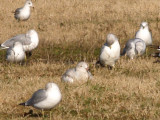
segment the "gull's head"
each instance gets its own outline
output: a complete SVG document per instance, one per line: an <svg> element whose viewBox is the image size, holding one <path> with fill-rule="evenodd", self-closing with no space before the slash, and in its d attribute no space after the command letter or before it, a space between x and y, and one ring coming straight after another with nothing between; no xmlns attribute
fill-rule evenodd
<svg viewBox="0 0 160 120"><path fill-rule="evenodd" d="M82 69L88 71L89 69L89 65L85 62L79 62L76 67L76 69Z"/></svg>
<svg viewBox="0 0 160 120"><path fill-rule="evenodd" d="M140 28L143 29L148 29L148 23L146 22L142 22Z"/></svg>
<svg viewBox="0 0 160 120"><path fill-rule="evenodd" d="M26 0L25 6L32 7L33 7L33 5L31 1L32 0Z"/></svg>
<svg viewBox="0 0 160 120"><path fill-rule="evenodd" d="M37 32L36 32L34 29L30 30L25 34L30 37L33 36L37 35L38 36Z"/></svg>
<svg viewBox="0 0 160 120"><path fill-rule="evenodd" d="M53 83L47 83L45 87L46 90L52 89L56 90L60 90L59 89L58 87L57 84Z"/></svg>
<svg viewBox="0 0 160 120"><path fill-rule="evenodd" d="M107 45L110 46L116 41L119 39L113 34L108 34L106 40Z"/></svg>

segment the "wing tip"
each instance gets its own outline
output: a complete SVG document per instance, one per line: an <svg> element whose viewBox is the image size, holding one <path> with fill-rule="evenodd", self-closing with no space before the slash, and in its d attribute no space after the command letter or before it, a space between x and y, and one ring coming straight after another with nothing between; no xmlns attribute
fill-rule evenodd
<svg viewBox="0 0 160 120"><path fill-rule="evenodd" d="M25 103L19 103L21 104L17 104L19 105L26 106Z"/></svg>
<svg viewBox="0 0 160 120"><path fill-rule="evenodd" d="M101 60L99 60L95 63L96 67L102 66L100 67L105 67L105 65L104 65L99 61Z"/></svg>
<svg viewBox="0 0 160 120"><path fill-rule="evenodd" d="M153 57L160 57L160 53L154 53L150 55Z"/></svg>
<svg viewBox="0 0 160 120"><path fill-rule="evenodd" d="M0 50L4 49L8 49L10 47L7 47L2 44L0 44Z"/></svg>

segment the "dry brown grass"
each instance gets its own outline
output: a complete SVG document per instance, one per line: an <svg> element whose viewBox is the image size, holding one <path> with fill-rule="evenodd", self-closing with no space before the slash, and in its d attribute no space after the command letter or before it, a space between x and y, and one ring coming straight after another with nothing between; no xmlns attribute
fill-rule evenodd
<svg viewBox="0 0 160 120"><path fill-rule="evenodd" d="M109 70L106 68L95 68L93 64L98 57L100 48L105 41L106 35L109 33L113 33L118 36L122 49L127 40L134 37L135 33L139 28L140 23L143 21L148 21L154 40L154 44L158 44L160 36L159 32L160 28L160 19L159 8L160 2L157 0L138 0L118 0L42 0L34 0L33 3L35 7L28 21L19 23L14 19L12 11L24 4L24 0L9 0L11 1L1 0L0 9L0 38L1 36L0 43L17 34L24 33L30 29L34 29L39 33L40 43L39 47L33 51L33 54L24 65L8 64L5 60L5 51L0 51L1 56L0 61L0 119L28 119L32 120L37 119L44 119L39 115L40 111L30 107L17 106L19 103L27 100L33 92L40 88L44 88L46 83L50 82L54 82L58 84L62 92L63 98L60 104L53 109L53 116L54 120L81 120L86 119L91 120L108 119L113 120L148 119L160 119L160 73L160 67L158 63L153 63L157 59L146 56L132 60L122 57L121 58L116 65L115 69ZM60 78L66 69L75 66L77 62L83 60L90 62L91 70L94 75L94 79L85 83L66 84L61 82ZM33 114L26 116L24 115L31 109L33 109ZM45 119L49 119L49 114L46 114Z"/></svg>

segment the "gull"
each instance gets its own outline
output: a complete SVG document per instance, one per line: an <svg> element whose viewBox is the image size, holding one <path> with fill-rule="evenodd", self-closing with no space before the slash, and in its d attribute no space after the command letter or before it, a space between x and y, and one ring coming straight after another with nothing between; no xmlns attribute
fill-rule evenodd
<svg viewBox="0 0 160 120"><path fill-rule="evenodd" d="M120 47L118 39L116 36L117 35L112 34L108 34L107 36L106 43L102 46L99 58L99 61L97 61L97 65L99 62L101 66L105 66L108 65L110 67L114 67L115 63L120 57Z"/></svg>
<svg viewBox="0 0 160 120"><path fill-rule="evenodd" d="M85 62L79 62L75 68L68 69L62 76L61 80L67 82L73 83L75 81L85 80L92 79L93 76L92 75L89 71L89 67L87 63Z"/></svg>
<svg viewBox="0 0 160 120"><path fill-rule="evenodd" d="M154 49L155 47L158 52L151 54L153 57L160 57L160 46L158 45L154 45L152 46Z"/></svg>
<svg viewBox="0 0 160 120"><path fill-rule="evenodd" d="M134 59L134 58L137 54L139 56L144 54L146 49L146 45L144 41L138 38L134 38L136 39L132 39L128 40L126 44L124 50L123 48L123 53L120 55L125 55L126 54L130 59Z"/></svg>
<svg viewBox="0 0 160 120"><path fill-rule="evenodd" d="M24 6L20 8L17 8L14 13L14 16L16 20L20 21L24 21L29 19L30 15L30 7L34 6L33 5L31 1L32 0L26 0L26 2Z"/></svg>
<svg viewBox="0 0 160 120"><path fill-rule="evenodd" d="M152 45L152 36L150 31L149 30L148 23L146 22L142 22L140 26L140 28L137 32L135 36L135 38L139 38L143 40L146 44L146 46Z"/></svg>
<svg viewBox="0 0 160 120"><path fill-rule="evenodd" d="M12 47L11 46L8 50L7 48L6 60L9 62L22 62L25 58L26 54L25 56L25 50L24 52L23 47L21 43L19 42L15 42Z"/></svg>
<svg viewBox="0 0 160 120"><path fill-rule="evenodd" d="M34 93L31 98L27 101L23 103L18 104L20 105L27 106L31 106L37 109L41 109L42 111L45 110L49 110L56 106L61 100L62 96L59 88L57 84L53 83L47 83L45 87L45 89L39 89L38 91L34 92ZM50 119L51 117L51 110L50 112ZM43 113L43 117L44 117L44 113L42 112Z"/></svg>
<svg viewBox="0 0 160 120"><path fill-rule="evenodd" d="M152 45L151 48L153 48L159 51L160 51L160 45Z"/></svg>
<svg viewBox="0 0 160 120"><path fill-rule="evenodd" d="M9 49L7 48L12 47L15 42L21 42L24 50L25 52L29 52L31 55L31 51L37 47L39 43L39 40L38 35L36 31L32 29L33 30L29 30L26 34L20 34L9 39L0 45L1 49Z"/></svg>
<svg viewBox="0 0 160 120"><path fill-rule="evenodd" d="M153 53L152 56L155 57L160 57L160 53L159 52L157 53Z"/></svg>

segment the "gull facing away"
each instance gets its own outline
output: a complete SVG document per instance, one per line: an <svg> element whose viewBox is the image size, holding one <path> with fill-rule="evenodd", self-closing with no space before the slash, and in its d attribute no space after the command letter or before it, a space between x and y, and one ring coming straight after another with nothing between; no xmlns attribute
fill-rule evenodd
<svg viewBox="0 0 160 120"><path fill-rule="evenodd" d="M6 59L8 62L22 62L25 58L26 54L25 56L25 50L24 52L23 47L21 43L19 42L15 42L12 47L11 46L8 50L7 48Z"/></svg>
<svg viewBox="0 0 160 120"><path fill-rule="evenodd" d="M24 6L20 8L17 8L14 13L14 16L16 20L20 21L24 21L29 19L30 15L30 7L34 6L33 5L31 1L32 0L26 0L26 2Z"/></svg>
<svg viewBox="0 0 160 120"><path fill-rule="evenodd" d="M31 106L38 109L45 110L49 110L56 106L61 100L62 96L59 88L57 84L53 83L47 83L45 87L45 89L39 89L38 91L34 92L34 93L31 98L27 101L23 103L18 104L20 105L27 106Z"/></svg>
<svg viewBox="0 0 160 120"><path fill-rule="evenodd" d="M3 43L1 45L1 49L9 49L7 48L12 47L15 42L20 42L22 45L25 52L29 52L36 48L38 46L39 42L39 40L38 35L36 31L32 29L33 30L29 30L26 34L20 34L9 39Z"/></svg>
<svg viewBox="0 0 160 120"><path fill-rule="evenodd" d="M140 26L140 28L137 32L135 36L135 38L139 38L143 40L146 44L146 46L152 45L152 36L150 31L149 30L148 23L146 22L142 22Z"/></svg>
<svg viewBox="0 0 160 120"><path fill-rule="evenodd" d="M136 39L132 39L128 40L126 44L124 50L123 48L123 53L120 55L125 55L125 54L131 59L135 59L133 58L137 55L140 56L144 54L146 49L146 45L144 41L138 38L134 38Z"/></svg>
<svg viewBox="0 0 160 120"><path fill-rule="evenodd" d="M85 62L79 62L75 68L68 69L62 76L61 80L67 82L73 83L75 81L87 80L86 81L89 79L92 79L93 76L92 75L89 71L89 67L87 63Z"/></svg>
<svg viewBox="0 0 160 120"><path fill-rule="evenodd" d="M107 65L111 67L114 67L115 63L120 57L120 45L117 37L115 36L117 35L112 34L108 34L107 36L106 43L102 46L100 54L99 61L97 61L97 65L99 62L101 66L105 66Z"/></svg>

